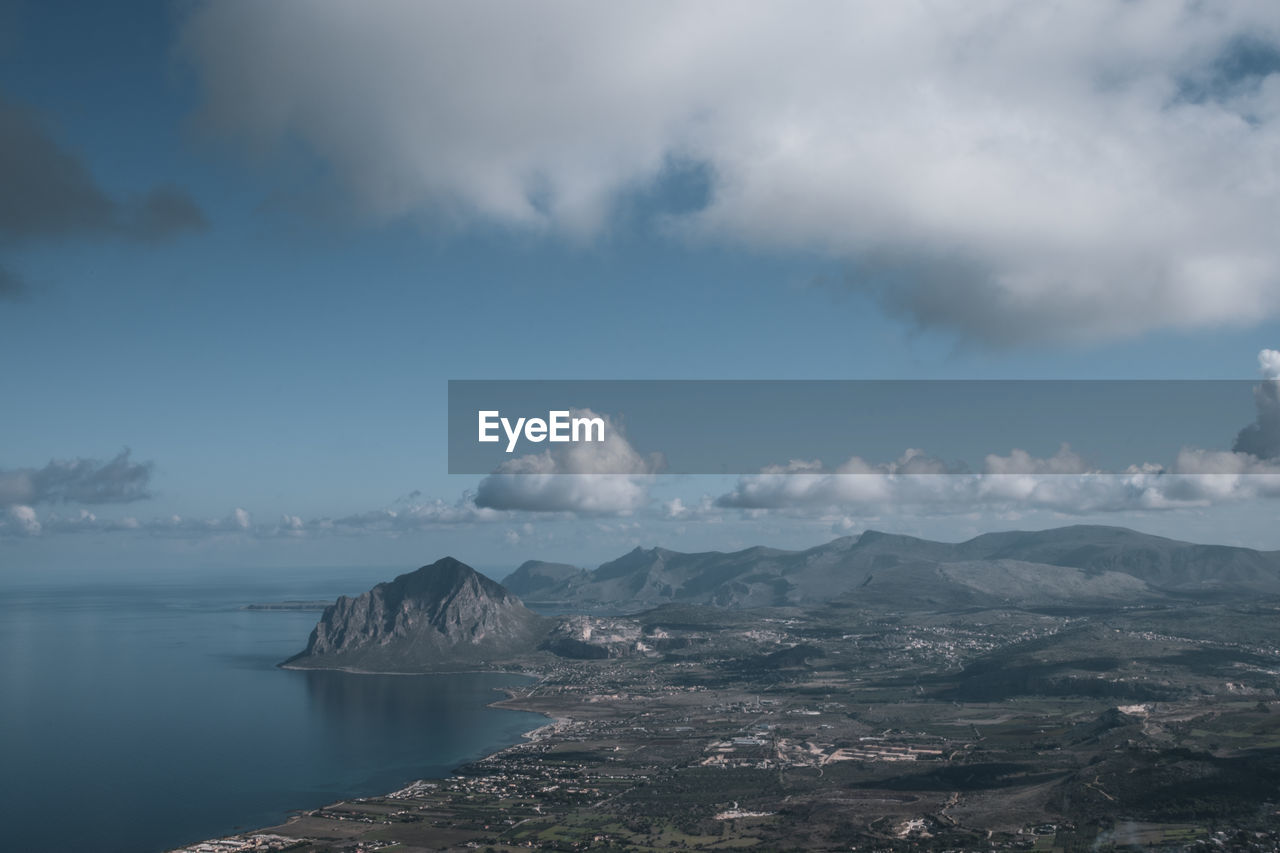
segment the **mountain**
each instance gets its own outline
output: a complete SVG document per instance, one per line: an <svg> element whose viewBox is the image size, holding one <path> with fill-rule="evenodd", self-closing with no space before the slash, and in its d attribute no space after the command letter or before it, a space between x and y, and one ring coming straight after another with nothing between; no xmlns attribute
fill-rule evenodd
<svg viewBox="0 0 1280 853"><path fill-rule="evenodd" d="M1221 590L1280 593L1280 552L1264 552L1242 547L1194 544L1141 533L1125 528L1079 525L1036 532L1013 532L985 534L955 547L982 559L1010 558L1078 568L1088 571L1117 571L1132 575L1164 590L1189 592Z"/></svg>
<svg viewBox="0 0 1280 853"><path fill-rule="evenodd" d="M756 546L736 553L711 552L688 554L661 548L636 549L589 572L542 591L541 599L587 606L650 606L677 601L714 604L725 607L769 606L775 604L786 589L786 583L778 577L786 566L778 559L793 556L792 552Z"/></svg>
<svg viewBox="0 0 1280 853"><path fill-rule="evenodd" d="M636 549L591 571L542 576L538 589L539 600L592 609L637 610L670 603L703 604L735 608L816 604L838 598L848 604L899 609L963 606L1120 605L1190 595L1240 596L1280 594L1280 552L1262 552L1245 548L1193 544L1114 527L1080 525L1042 531L989 533L961 543L946 543L871 531L798 552L757 547L735 552L682 553L661 548Z"/></svg>
<svg viewBox="0 0 1280 853"><path fill-rule="evenodd" d="M502 581L502 585L515 595L527 600L536 600L541 596L549 592L560 588L570 582L585 578L588 574L587 570L567 564L529 560L522 564Z"/></svg>
<svg viewBox="0 0 1280 853"><path fill-rule="evenodd" d="M289 668L337 668L383 672L418 672L436 669L452 669L526 654L543 640L551 623L525 607L514 594L456 559L449 557L381 584L355 598L344 596L325 609L304 651L281 664Z"/></svg>
<svg viewBox="0 0 1280 853"><path fill-rule="evenodd" d="M684 553L661 548L638 548L589 572L566 564L528 561L507 577L513 587L544 602L581 613L636 612L657 608L738 609L829 604L874 610L937 611L961 608L1072 606L1120 607L1200 596L1226 601L1280 594L1280 553L1188 543L1114 527L1076 526L1042 531L990 533L956 544L870 531L798 552L758 547L732 552ZM282 664L294 668L340 668L385 672L419 672L517 660L541 649L571 656L624 656L634 653L640 640L634 625L568 616L556 623L529 610L513 592L454 559L445 558L354 597L341 597L324 611L304 651Z"/></svg>

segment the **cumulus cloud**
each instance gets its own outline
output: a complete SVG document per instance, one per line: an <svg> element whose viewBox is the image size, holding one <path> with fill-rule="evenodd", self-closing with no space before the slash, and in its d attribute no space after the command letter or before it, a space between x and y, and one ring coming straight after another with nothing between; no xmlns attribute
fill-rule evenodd
<svg viewBox="0 0 1280 853"><path fill-rule="evenodd" d="M42 531L42 526L33 507L21 505L13 505L6 508L4 517L0 521L0 532L11 532L21 535L32 536L39 535Z"/></svg>
<svg viewBox="0 0 1280 853"><path fill-rule="evenodd" d="M753 511L786 510L823 512L846 507L911 509L942 513L1039 509L1072 514L1199 507L1217 503L1280 497L1280 351L1264 349L1257 356L1264 380L1255 388L1258 414L1255 422L1240 432L1231 451L1183 447L1171 464L1136 463L1119 472L1099 470L1064 442L1053 456L1039 458L1021 449L986 456L980 474L947 465L917 449L909 449L895 462L876 465L856 456L830 470L817 461L797 461L764 468L757 474L740 477L732 489L715 500L717 507Z"/></svg>
<svg viewBox="0 0 1280 853"><path fill-rule="evenodd" d="M1254 393L1257 409L1257 417L1254 423L1242 429L1235 439L1232 450L1263 459L1280 458L1280 351L1265 348L1259 355L1259 366L1264 380L1255 387Z"/></svg>
<svg viewBox="0 0 1280 853"><path fill-rule="evenodd" d="M70 460L52 460L42 468L0 470L0 506L20 504L27 505L61 502L92 504L124 503L150 498L148 488L153 465L149 462L136 462L131 459L130 450L126 449L107 462L81 458Z"/></svg>
<svg viewBox="0 0 1280 853"><path fill-rule="evenodd" d="M1280 351L1269 349L1264 349L1259 354L1258 359L1260 372L1262 373L1265 380L1274 381L1280 380Z"/></svg>
<svg viewBox="0 0 1280 853"><path fill-rule="evenodd" d="M987 455L984 461L984 473L996 475L1082 474L1090 472L1090 467L1082 457L1071 450L1070 445L1064 443L1053 457L1037 458L1020 449L1014 449L1009 456Z"/></svg>
<svg viewBox="0 0 1280 853"><path fill-rule="evenodd" d="M507 511L548 512L569 512L583 514L623 514L637 511L648 503L650 477L662 469L661 459L641 456L629 443L622 429L607 416L599 415L588 409L574 409L571 417L604 418L604 442L574 442L556 445L540 453L523 455L504 463L479 483L475 498L477 507Z"/></svg>
<svg viewBox="0 0 1280 853"><path fill-rule="evenodd" d="M135 198L116 198L103 189L78 157L58 143L34 112L0 93L0 184L7 188L0 196L0 249L24 245L37 241L78 236L114 237L129 240L157 241L206 226L205 218L199 207L186 193L172 186L159 186ZM22 278L13 271L0 266L0 299L20 296L25 288Z"/></svg>
<svg viewBox="0 0 1280 853"><path fill-rule="evenodd" d="M678 497L664 501L661 505L660 517L673 521L704 521L715 520L721 513L711 495L705 495L693 503L686 503L684 499Z"/></svg>
<svg viewBox="0 0 1280 853"><path fill-rule="evenodd" d="M848 263L848 282L914 321L994 343L1047 338L1120 338L1159 328L1250 324L1280 314L1280 249L1271 231L1280 209L1280 178L1273 156L1280 138L1280 23L1267 0L1202 4L1144 0L1047 4L994 0L980 8L925 3L717 2L586 2L425 4L402 0L372 4L224 0L199 4L187 19L179 48L205 87L201 120L212 132L244 141L257 152L306 146L364 211L377 218L431 215L453 222L495 222L543 233L590 235L607 226L620 201L684 172L707 184L697 203L668 211L671 232L700 239L825 252Z"/></svg>
<svg viewBox="0 0 1280 853"><path fill-rule="evenodd" d="M1132 465L1122 472L1107 472L1093 467L1066 443L1051 457L1037 457L1021 449L986 456L980 474L952 468L914 448L892 463L875 465L856 456L829 471L819 462L794 461L739 478L735 487L715 500L717 507L753 511L825 512L851 507L872 510L885 507L939 513L1036 509L1072 514L1173 509L1280 496L1280 454L1261 455L1241 449L1243 444L1253 449L1270 447L1267 442L1280 439L1280 410L1275 392L1280 369L1280 352L1263 349L1258 358L1265 379L1257 389L1258 417L1255 423L1241 432L1232 451L1184 447L1169 466L1147 462Z"/></svg>
<svg viewBox="0 0 1280 853"><path fill-rule="evenodd" d="M1184 450L1172 466L1140 465L1121 473L1107 473L1080 466L1070 451L1039 459L1018 449L1006 457L987 457L998 461L981 474L892 474L860 462L831 471L812 469L803 473L770 472L741 477L735 487L715 500L720 508L756 511L780 510L807 513L851 508L877 512L887 510L940 514L1038 509L1067 514L1085 514L1201 507L1224 502L1280 497L1280 465L1225 451Z"/></svg>

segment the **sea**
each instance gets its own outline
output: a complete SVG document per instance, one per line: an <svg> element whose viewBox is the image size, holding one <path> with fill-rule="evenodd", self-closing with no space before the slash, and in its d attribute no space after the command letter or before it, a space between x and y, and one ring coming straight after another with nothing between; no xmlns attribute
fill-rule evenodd
<svg viewBox="0 0 1280 853"><path fill-rule="evenodd" d="M362 591L393 573L327 569L196 576L171 575L68 581L0 580L0 850L58 853L147 853L284 821L293 812L346 798L390 792L415 779L446 776L459 765L520 741L522 734L548 722L542 715L488 707L506 686L528 682L523 676L486 673L401 676L282 670L276 664L304 647L319 612L246 609L246 605L295 600L325 600Z"/></svg>

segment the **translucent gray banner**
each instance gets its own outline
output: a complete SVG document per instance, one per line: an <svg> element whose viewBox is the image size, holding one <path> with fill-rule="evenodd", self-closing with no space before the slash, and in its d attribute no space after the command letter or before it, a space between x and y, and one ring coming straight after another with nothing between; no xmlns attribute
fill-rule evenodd
<svg viewBox="0 0 1280 853"><path fill-rule="evenodd" d="M889 473L1019 473L1019 461L1069 459L1071 464L1042 464L1037 473L1122 472L1144 464L1169 464L1188 448L1247 453L1261 459L1280 454L1280 410L1275 381L1237 380L949 380L749 381L695 380L546 381L456 380L448 384L448 460L450 473L750 474L768 470L823 470L858 473L858 463Z"/></svg>

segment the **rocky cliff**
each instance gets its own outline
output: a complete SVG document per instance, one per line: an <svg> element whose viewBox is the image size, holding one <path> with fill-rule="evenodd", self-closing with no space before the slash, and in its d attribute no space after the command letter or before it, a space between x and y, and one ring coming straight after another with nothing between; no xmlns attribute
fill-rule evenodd
<svg viewBox="0 0 1280 853"><path fill-rule="evenodd" d="M336 668L382 672L415 672L457 669L516 658L535 649L552 626L502 586L455 559L448 557L382 584L355 598L343 596L326 608L311 635L305 650L281 664L290 668Z"/></svg>

